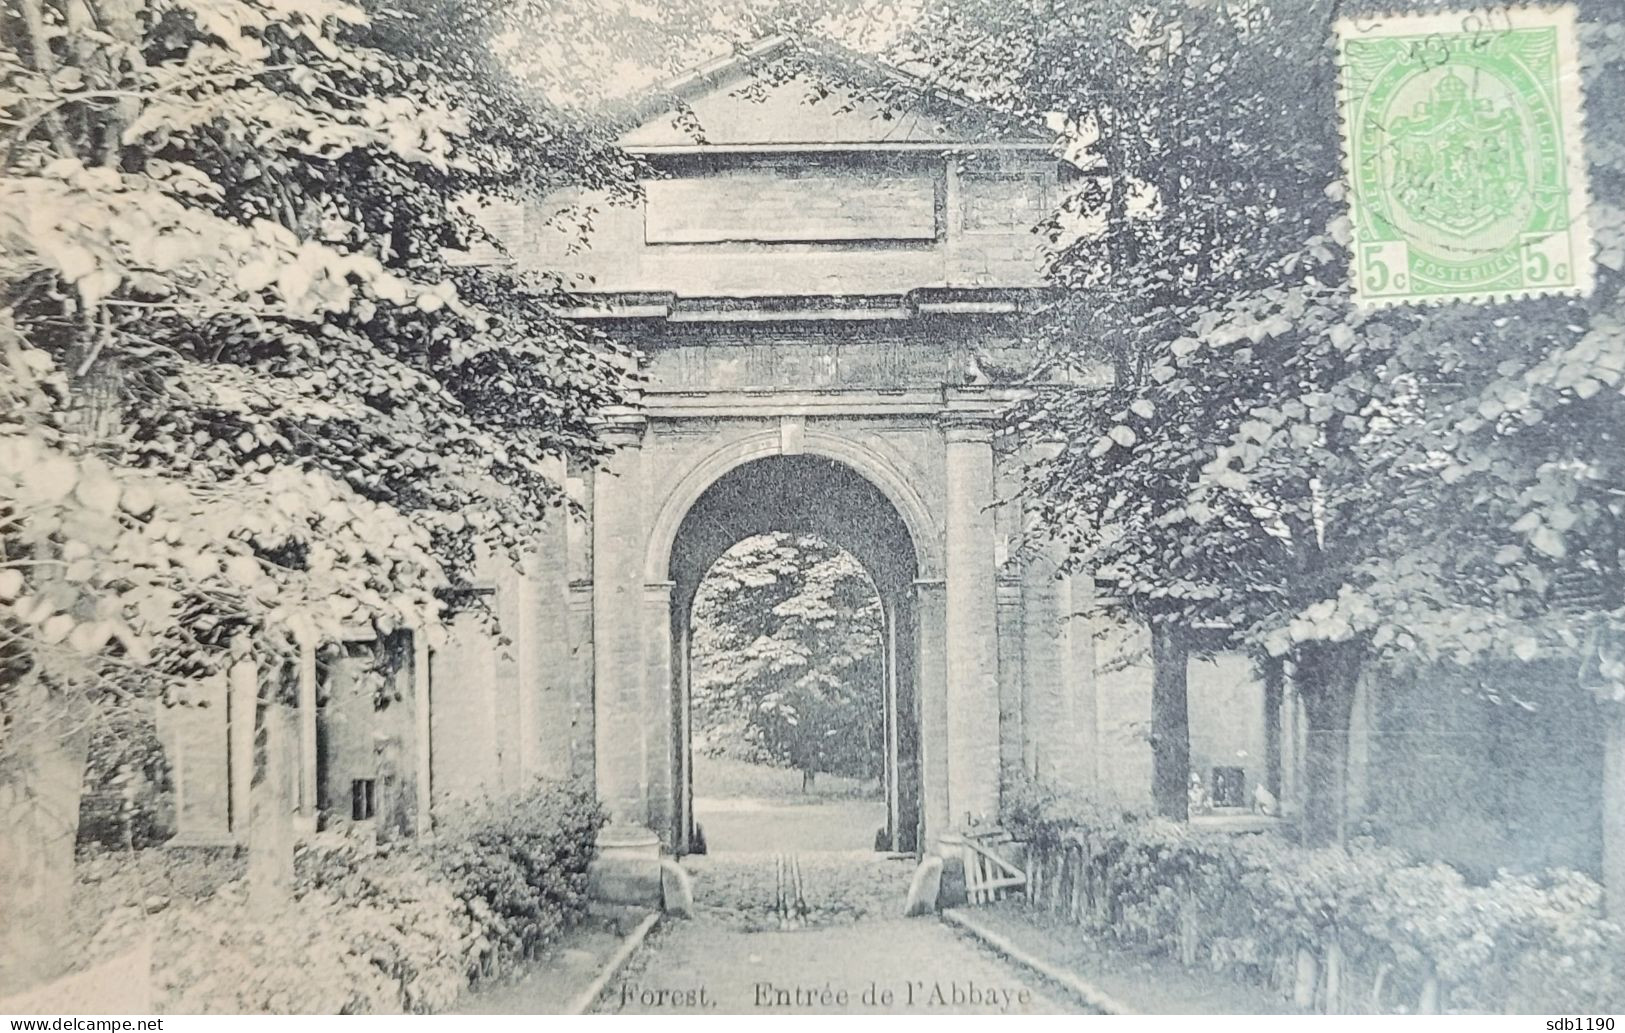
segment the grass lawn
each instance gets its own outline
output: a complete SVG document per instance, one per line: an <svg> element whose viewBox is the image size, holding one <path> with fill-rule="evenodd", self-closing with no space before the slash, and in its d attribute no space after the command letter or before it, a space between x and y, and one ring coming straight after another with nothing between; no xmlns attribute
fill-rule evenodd
<svg viewBox="0 0 1625 1033"><path fill-rule="evenodd" d="M696 751L694 758L694 791L696 798L743 798L785 804L813 804L836 800L880 800L881 791L878 779L857 779L827 774L818 774L813 784L803 791L801 772L796 769L775 767L725 758L704 755Z"/></svg>

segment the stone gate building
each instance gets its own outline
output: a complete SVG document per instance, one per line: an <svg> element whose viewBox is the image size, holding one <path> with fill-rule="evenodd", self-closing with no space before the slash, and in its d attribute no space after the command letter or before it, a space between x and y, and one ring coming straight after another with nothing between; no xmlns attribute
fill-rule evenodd
<svg viewBox="0 0 1625 1033"><path fill-rule="evenodd" d="M642 399L608 426L614 459L571 480L587 518L541 545L549 588L527 587L520 605L555 675L547 713L514 723L544 769L563 770L563 754L535 740L540 727L572 718L575 769L591 770L615 820L605 843L685 853L694 838L689 721L689 616L700 579L722 553L747 536L774 530L813 532L857 557L877 584L885 616L885 846L927 850L938 834L995 823L1002 787L1020 774L1085 791L1148 779L1137 708L1112 704L1103 742L1102 695L1144 695L1144 665L1097 676L1090 579L1058 578L1053 557L1025 543L1016 486L1023 460L995 434L998 413L1015 395L1000 383L1026 364L1014 320L1043 297L1037 225L1053 208L1065 168L1047 131L995 130L967 104L915 99L907 110L889 112L850 93L825 96L803 77L752 74L775 57L771 46L706 66L653 95L622 145L652 168L641 204L620 207L584 192L555 196L545 209L497 211L492 222L514 263L577 273L584 306L573 314L641 347L650 359ZM1262 705L1243 668L1232 664L1208 680L1220 727L1261 740ZM434 725L437 761L482 735L447 718L438 692ZM567 213L592 210L590 248L576 252ZM839 59L836 75L874 82L892 72ZM437 792L472 777L435 763Z"/></svg>
<svg viewBox="0 0 1625 1033"><path fill-rule="evenodd" d="M1149 666L1141 633L1106 624L1092 609L1090 578L1056 577L1055 556L1026 542L1016 485L1023 460L996 433L998 412L1016 396L1006 384L1025 362L1014 320L1043 297L1036 224L1051 211L1064 175L1048 132L997 130L964 103L921 100L894 112L836 90L817 102L806 78L752 78L753 66L775 58L772 46L712 64L653 94L623 145L653 170L637 205L570 191L537 208L486 211L505 253L470 258L575 273L583 307L570 313L642 348L649 358L641 397L605 427L614 455L600 470L562 470L581 513L541 529L525 570L496 569L481 586L513 641L500 647L476 618L461 617L443 648L415 651L389 714L348 698L366 681L341 663L303 724L300 807L342 819L374 819L377 763L407 786L423 821L431 804L508 791L535 777L591 776L614 819L603 844L612 853L688 852L694 839L689 692L690 614L696 589L712 563L741 539L768 531L812 532L853 554L871 574L885 610L885 825L878 842L893 851L929 851L939 835L995 823L1002 789L1022 775L1132 805L1149 800ZM1266 727L1261 695L1244 660L1225 658L1191 668L1193 760L1233 768L1248 786L1265 779ZM190 718L169 736L187 763L230 782L222 727ZM229 802L192 782L193 839L229 834ZM571 214L591 212L590 248L577 249ZM842 59L837 72L860 79L892 74Z"/></svg>

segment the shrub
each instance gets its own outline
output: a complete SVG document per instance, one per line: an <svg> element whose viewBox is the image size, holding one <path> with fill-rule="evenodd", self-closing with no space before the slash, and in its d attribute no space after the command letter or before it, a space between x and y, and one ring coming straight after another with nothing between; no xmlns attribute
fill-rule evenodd
<svg viewBox="0 0 1625 1033"><path fill-rule="evenodd" d="M498 953L529 957L552 942L585 913L587 867L592 858L595 835L606 819L595 797L584 789L543 784L521 799L520 805L484 803L441 827L431 853L436 867L475 914Z"/></svg>
<svg viewBox="0 0 1625 1033"><path fill-rule="evenodd" d="M340 835L324 836L298 850L294 899L269 921L249 912L244 881L237 877L200 901L174 901L152 915L137 902L115 913L96 936L102 949L141 936L152 936L158 1010L174 1013L382 1013L438 1011L450 1005L472 982L553 942L585 912L586 866L603 816L589 793L576 786L542 785L514 800L483 806L446 823L432 840L375 849Z"/></svg>
<svg viewBox="0 0 1625 1033"><path fill-rule="evenodd" d="M1444 1009L1473 1012L1610 1012L1625 1008L1625 932L1603 917L1601 887L1574 871L1554 871L1537 878L1504 875L1485 886L1471 886L1459 872L1440 864L1418 864L1396 851L1372 846L1343 849L1303 849L1272 835L1239 835L1195 829L1163 819L1093 810L1028 793L1016 793L1006 821L1029 846L1032 903L1062 912L1112 940L1232 972L1245 979L1285 990L1311 962L1320 1006L1337 1011L1410 1011L1435 994ZM1336 956L1336 994L1331 992L1328 963Z"/></svg>

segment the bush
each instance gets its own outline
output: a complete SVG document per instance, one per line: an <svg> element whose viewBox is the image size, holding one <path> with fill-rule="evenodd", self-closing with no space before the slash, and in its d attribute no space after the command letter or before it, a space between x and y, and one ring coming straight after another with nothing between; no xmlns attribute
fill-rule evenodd
<svg viewBox="0 0 1625 1033"><path fill-rule="evenodd" d="M602 817L592 795L578 786L543 785L515 800L484 806L440 826L435 839L375 849L340 835L324 836L298 850L295 897L270 921L256 920L247 907L245 883L238 877L201 901L169 901L154 915L138 903L118 911L96 936L102 948L141 936L153 937L155 989L159 1010L172 1013L420 1013L445 1009L473 982L553 942L585 913L586 868Z"/></svg>
<svg viewBox="0 0 1625 1033"><path fill-rule="evenodd" d="M606 819L596 799L587 791L544 786L523 799L522 806L486 803L442 827L431 853L436 866L460 898L472 909L498 953L531 958L585 914L587 866L592 859L595 835Z"/></svg>
<svg viewBox="0 0 1625 1033"><path fill-rule="evenodd" d="M1625 1010L1625 932L1602 916L1602 888L1582 874L1558 870L1535 877L1503 875L1487 885L1474 886L1447 865L1416 863L1397 851L1370 846L1347 849L1303 849L1272 835L1240 835L1198 830L1163 819L1093 810L1039 797L1030 791L1014 793L1006 821L1029 845L1032 902L1061 912L1112 939L1283 990L1293 986L1307 961L1316 975L1313 1003L1332 1011L1408 1011L1435 995L1442 1009L1469 1012L1592 1013ZM1339 972L1334 993L1327 967Z"/></svg>

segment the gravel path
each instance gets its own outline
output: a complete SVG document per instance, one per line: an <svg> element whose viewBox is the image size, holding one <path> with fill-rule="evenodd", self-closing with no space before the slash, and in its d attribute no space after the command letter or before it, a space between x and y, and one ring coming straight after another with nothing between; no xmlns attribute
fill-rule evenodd
<svg viewBox="0 0 1625 1033"><path fill-rule="evenodd" d="M802 854L808 911L799 928L782 930L771 908L774 886L773 855L694 858L684 861L695 874L697 918L665 921L604 991L594 1010L609 1014L716 1013L916 1013L1057 1014L1084 1010L1070 996L961 936L935 918L897 918L914 862L860 854Z"/></svg>
<svg viewBox="0 0 1625 1033"><path fill-rule="evenodd" d="M745 931L705 916L689 921L673 921L657 931L601 996L595 1011L612 1014L710 1013L919 1013L1058 1014L1082 1011L1077 1003L1001 958L961 938L936 918L864 920L852 924L790 931Z"/></svg>
<svg viewBox="0 0 1625 1033"><path fill-rule="evenodd" d="M898 918L916 863L912 857L894 858L868 851L843 853L821 852L797 854L801 866L803 897L807 909L802 924L813 926L848 923L867 918ZM683 864L692 874L697 914L746 931L777 931L780 927L780 917L776 912L775 854L727 853L684 858Z"/></svg>

